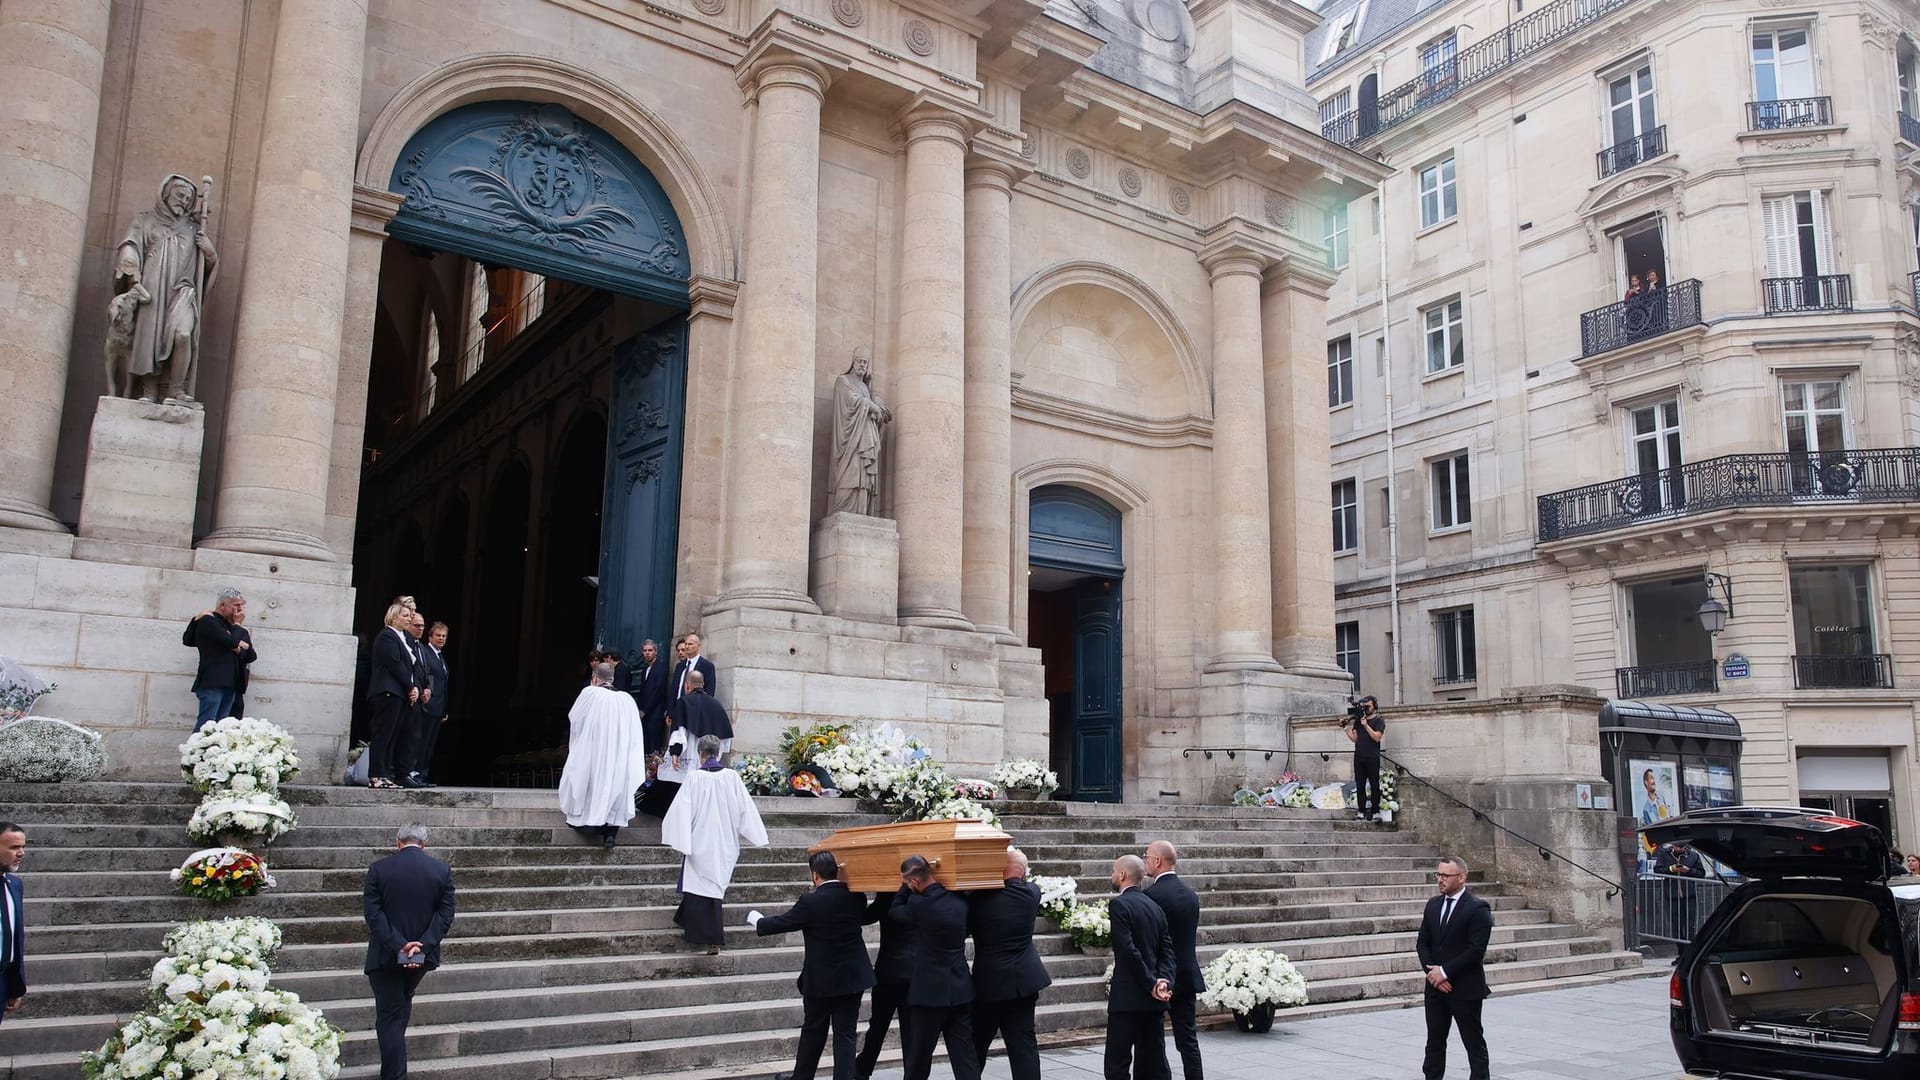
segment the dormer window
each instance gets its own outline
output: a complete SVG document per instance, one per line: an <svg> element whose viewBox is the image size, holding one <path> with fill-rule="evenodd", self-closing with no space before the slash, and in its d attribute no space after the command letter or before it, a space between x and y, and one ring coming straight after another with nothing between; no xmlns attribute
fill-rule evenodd
<svg viewBox="0 0 1920 1080"><path fill-rule="evenodd" d="M1326 64L1344 50L1357 42L1363 29L1368 2L1362 2L1334 19L1324 40L1319 63Z"/></svg>

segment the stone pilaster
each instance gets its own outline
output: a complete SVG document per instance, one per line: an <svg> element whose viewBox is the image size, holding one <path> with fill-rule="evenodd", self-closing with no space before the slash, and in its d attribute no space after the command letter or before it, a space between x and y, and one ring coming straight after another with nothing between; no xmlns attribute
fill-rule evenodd
<svg viewBox="0 0 1920 1080"><path fill-rule="evenodd" d="M1331 280L1322 270L1290 264L1270 275L1262 301L1268 502L1271 537L1272 624L1274 655L1290 673L1345 680L1347 676L1334 660L1329 436L1324 367L1326 299Z"/></svg>
<svg viewBox="0 0 1920 1080"><path fill-rule="evenodd" d="M753 168L742 270L743 288L737 313L732 398L732 437L727 448L727 511L720 593L709 606L710 612L749 607L818 613L819 609L807 593L816 334L817 251L819 226L820 116L829 73L823 66L799 56L764 54L742 77L757 103L753 140Z"/></svg>
<svg viewBox="0 0 1920 1080"><path fill-rule="evenodd" d="M371 352L386 228L400 207L401 196L369 187L355 189L348 254L348 273L337 376L326 517L325 541L338 560L352 561L360 483ZM443 401L452 388L443 383L440 392Z"/></svg>
<svg viewBox="0 0 1920 1080"><path fill-rule="evenodd" d="M964 180L967 122L953 113L933 108L917 110L905 117L906 169L902 230L896 368L894 505L900 533L900 614L902 623L970 630L972 626L962 611L962 579L965 387L965 211Z"/></svg>
<svg viewBox="0 0 1920 1080"><path fill-rule="evenodd" d="M0 147L0 235L6 258L0 258L0 432L0 526L64 532L48 507L62 415L93 168L110 0L9 0L0 10L0 117L7 117L8 137Z"/></svg>
<svg viewBox="0 0 1920 1080"><path fill-rule="evenodd" d="M977 629L1009 644L1018 642L1011 629L1011 400L1010 396L1011 188L1015 174L1010 165L983 158L968 165L965 175L965 382L964 438L965 454L964 525L962 535L962 610Z"/></svg>
<svg viewBox="0 0 1920 1080"><path fill-rule="evenodd" d="M1208 511L1214 526L1215 601L1213 649L1206 671L1280 671L1272 655L1272 540L1269 521L1267 412L1262 367L1261 281L1266 258L1245 248L1227 246L1207 254L1204 259L1212 284L1212 363L1214 418L1212 446L1212 493Z"/></svg>
<svg viewBox="0 0 1920 1080"><path fill-rule="evenodd" d="M367 11L366 0L281 0L263 121L246 263L241 282L214 529L201 546L270 555L330 560L335 557L326 540L327 508L345 305L349 276L349 237Z"/></svg>

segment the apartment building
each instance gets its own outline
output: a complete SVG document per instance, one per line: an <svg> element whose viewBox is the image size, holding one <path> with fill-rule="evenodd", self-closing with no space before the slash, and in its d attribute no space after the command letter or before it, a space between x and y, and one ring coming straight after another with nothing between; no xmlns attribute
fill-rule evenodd
<svg viewBox="0 0 1920 1080"><path fill-rule="evenodd" d="M1898 845L1918 845L1915 701L1920 698L1920 215L1920 5L1873 0L1335 0L1306 46L1325 136L1393 167L1378 196L1325 212L1328 260L1343 271L1330 300L1327 349L1338 658L1366 692L1411 704L1496 698L1525 685L1580 683L1606 696L1730 713L1744 740L1722 757L1682 738L1660 744L1689 805L1726 799L1730 772L1741 800L1823 805L1885 825Z"/></svg>

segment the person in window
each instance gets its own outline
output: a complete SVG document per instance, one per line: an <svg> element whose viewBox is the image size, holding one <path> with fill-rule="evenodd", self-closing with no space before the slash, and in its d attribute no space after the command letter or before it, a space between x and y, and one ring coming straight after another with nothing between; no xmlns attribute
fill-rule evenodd
<svg viewBox="0 0 1920 1080"><path fill-rule="evenodd" d="M1630 276L1629 284L1623 299L1630 302L1641 296L1644 290L1643 280L1639 274L1634 274Z"/></svg>

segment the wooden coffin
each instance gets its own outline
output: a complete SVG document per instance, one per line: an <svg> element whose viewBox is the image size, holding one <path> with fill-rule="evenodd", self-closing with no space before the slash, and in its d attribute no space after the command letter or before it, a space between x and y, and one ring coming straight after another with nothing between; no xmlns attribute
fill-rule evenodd
<svg viewBox="0 0 1920 1080"><path fill-rule="evenodd" d="M1006 854L1012 837L982 822L941 820L910 822L842 829L809 848L809 854L831 850L841 867L840 878L855 892L893 892L901 886L900 865L905 858L917 854L927 859L936 880L949 890L1003 889Z"/></svg>

